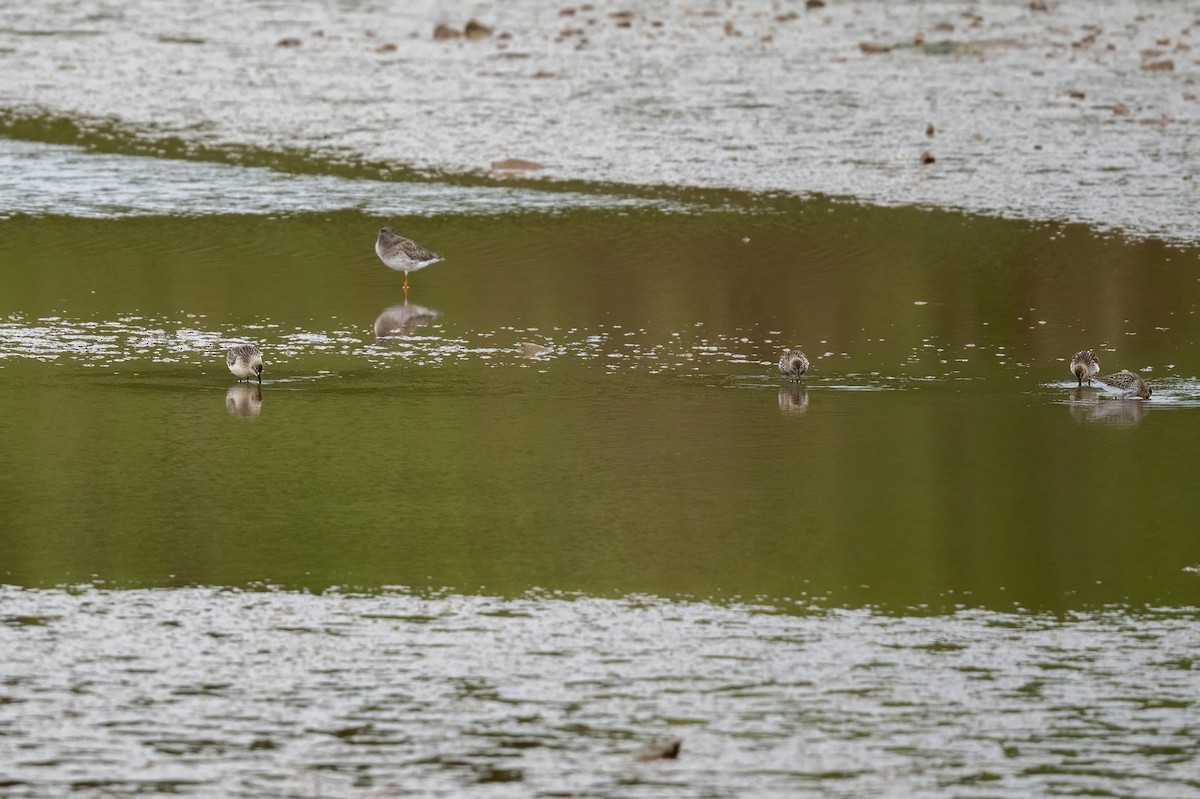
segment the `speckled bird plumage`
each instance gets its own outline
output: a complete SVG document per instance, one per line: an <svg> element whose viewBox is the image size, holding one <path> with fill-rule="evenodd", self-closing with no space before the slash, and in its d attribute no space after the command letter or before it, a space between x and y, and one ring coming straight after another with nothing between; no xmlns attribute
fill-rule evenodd
<svg viewBox="0 0 1200 799"><path fill-rule="evenodd" d="M226 354L226 364L230 371L240 380L248 380L256 377L260 383L264 364L261 351L255 345L239 345L229 349Z"/></svg>
<svg viewBox="0 0 1200 799"><path fill-rule="evenodd" d="M1128 370L1123 370L1113 374L1094 377L1096 381L1142 399L1149 399L1152 393L1151 389L1142 377Z"/></svg>
<svg viewBox="0 0 1200 799"><path fill-rule="evenodd" d="M1070 370L1077 378L1080 386L1085 382L1090 383L1100 371L1099 359L1093 349L1088 349L1076 353L1072 358L1070 364Z"/></svg>
<svg viewBox="0 0 1200 799"><path fill-rule="evenodd" d="M797 349L784 349L778 364L779 371L793 381L799 381L809 368L810 362L803 352Z"/></svg>
<svg viewBox="0 0 1200 799"><path fill-rule="evenodd" d="M412 240L396 234L392 226L386 226L380 229L374 248L382 262L390 268L405 273L405 288L408 283L408 273L443 260L442 256L428 250Z"/></svg>

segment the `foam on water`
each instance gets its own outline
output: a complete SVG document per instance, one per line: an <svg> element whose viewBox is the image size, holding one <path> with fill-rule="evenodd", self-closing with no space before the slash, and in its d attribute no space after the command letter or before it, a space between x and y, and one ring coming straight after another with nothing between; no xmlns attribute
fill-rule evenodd
<svg viewBox="0 0 1200 799"><path fill-rule="evenodd" d="M198 326L206 317L192 313L162 318L130 313L111 320L49 316L31 320L17 314L0 321L0 366L15 358L62 364L63 357L85 366L110 368L133 363L212 365L229 346L253 341L270 354L271 380L284 379L279 371L313 356L336 355L347 359L347 367L367 365L385 369L402 363L426 367L473 361L497 368L533 368L545 373L558 362L592 365L610 372L682 375L718 385L739 387L774 386L779 377L776 366L780 340L761 331L705 332L703 324L665 334L619 325L561 328L503 326L495 330L468 330L448 324L439 310L415 305L384 308L372 327L338 324L338 320L314 320L313 327L287 329L268 318L251 325ZM858 372L844 367L872 355L872 339L847 343L851 350L815 352L806 384L828 390L880 390L915 385L923 381L974 381L996 376L996 367L1020 379L1037 362L1033 357L1017 357L1012 347L974 344L939 346L928 337L910 346L908 356L889 371ZM1194 378L1166 375L1152 379L1154 407L1194 407L1200 400L1200 383ZM1052 399L1077 405L1120 399L1119 393L1086 386L1077 397L1075 382L1055 380L1039 385ZM521 345L546 348L532 359ZM972 371L977 358L995 358ZM1062 390L1073 394L1060 400Z"/></svg>

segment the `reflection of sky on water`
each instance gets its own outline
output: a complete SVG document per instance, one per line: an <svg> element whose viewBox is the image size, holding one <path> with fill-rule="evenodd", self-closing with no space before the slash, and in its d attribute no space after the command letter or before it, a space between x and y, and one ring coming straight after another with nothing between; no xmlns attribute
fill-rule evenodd
<svg viewBox="0 0 1200 799"><path fill-rule="evenodd" d="M86 132L99 127L118 148L124 135L136 136L153 149L313 153L325 159L477 173L515 156L546 164L542 174L561 179L853 196L880 204L948 206L1025 218L1074 221L1196 241L1196 131L1194 3L1051 3L1051 13L1030 13L1028 2L828 3L810 14L796 4L699 4L686 0L660 0L617 17L610 8L573 8L568 18L543 2L334 3L277 5L218 0L189 4L126 0L119 4L80 4L8 3L0 33L7 74L0 84L0 105L13 116L45 114L33 127L60 137L77 125ZM496 35L477 41L437 41L431 36L438 21L460 26L472 16L496 27ZM869 40L888 51L865 55L859 47Z"/></svg>
<svg viewBox="0 0 1200 799"><path fill-rule="evenodd" d="M0 321L0 361L30 360L105 368L154 364L191 364L224 372L224 349L253 340L270 353L271 363L292 364L293 373L277 376L276 382L305 379L294 363L310 357L333 355L349 359L345 365L387 368L402 363L428 367L466 362L500 366L536 360L588 365L612 374L635 373L672 375L719 387L749 390L776 389L781 412L804 413L811 391L872 391L914 388L928 382L978 383L996 375L992 361L986 374L970 375L962 359L944 359L943 347L928 352L918 345L911 351L929 356L908 358L891 372L856 372L843 368L856 357L856 348L815 355L811 372L796 386L786 385L776 366L779 342L771 337L753 338L749 331L707 332L703 325L664 334L621 325L570 328L505 326L491 331L448 328L441 311L410 302L385 308L368 328L340 326L325 330L283 327L267 318L254 325L208 325L204 315L181 318L129 315L106 321L51 316L28 320L16 314ZM1057 381L1040 384L1048 401L1072 405L1072 415L1110 421L1120 417L1137 418L1151 409L1200 407L1200 380L1166 375L1150 379L1155 395L1148 401L1122 399L1122 395L1085 387L1080 395L1073 381ZM1027 373L1028 363L1015 359L1004 364L1004 372ZM969 351L987 357L982 347L968 343Z"/></svg>
<svg viewBox="0 0 1200 799"><path fill-rule="evenodd" d="M542 794L633 797L974 796L984 774L990 797L1117 793L1142 796L1194 796L1194 763L1182 754L1194 748L1194 698L1199 690L1194 613L1111 608L1062 614L973 610L903 616L852 608L788 613L773 605L542 595L506 599L450 593L242 591L218 588L25 590L2 586L6 733L22 743L5 767L20 796L60 796L83 772L113 795L133 795L153 781L155 792L256 797L393 795L521 797ZM669 736L684 740L679 762L638 763L634 756L649 742ZM258 543L251 525L237 534Z"/></svg>
<svg viewBox="0 0 1200 799"><path fill-rule="evenodd" d="M22 142L0 137L0 175L20 176L20 180L0 178L0 218L14 214L119 217L150 215L262 214L358 209L373 216L434 216L446 214L492 214L532 210L548 212L584 207L601 208L664 206L661 202L605 194L541 191L504 187L470 187L437 183L399 183L321 175L290 174L258 167L91 152L81 147Z"/></svg>

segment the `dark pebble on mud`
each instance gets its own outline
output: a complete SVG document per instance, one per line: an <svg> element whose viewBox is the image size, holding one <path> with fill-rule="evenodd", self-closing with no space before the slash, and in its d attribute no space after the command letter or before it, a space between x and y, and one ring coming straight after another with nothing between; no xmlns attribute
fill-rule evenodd
<svg viewBox="0 0 1200 799"><path fill-rule="evenodd" d="M682 742L679 738L659 744L652 745L636 755L636 759L642 761L649 761L669 759L677 759L680 752Z"/></svg>
<svg viewBox="0 0 1200 799"><path fill-rule="evenodd" d="M468 40L478 40L492 35L493 29L472 18L465 26L464 34Z"/></svg>

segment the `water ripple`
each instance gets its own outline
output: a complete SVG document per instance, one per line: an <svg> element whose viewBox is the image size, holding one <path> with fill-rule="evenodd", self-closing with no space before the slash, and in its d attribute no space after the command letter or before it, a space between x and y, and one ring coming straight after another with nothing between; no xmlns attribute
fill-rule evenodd
<svg viewBox="0 0 1200 799"><path fill-rule="evenodd" d="M0 781L12 797L58 796L69 790L267 797L412 792L427 796L571 794L597 796L924 796L968 793L984 785L991 796L1021 797L1064 792L1183 796L1200 789L1190 762L1195 698L1200 692L1194 661L1196 611L1099 610L1059 616L975 610L944 616L891 617L864 610L781 612L778 606L535 595L510 600L483 596L261 592L217 590L27 590L0 587L0 731ZM639 764L634 757L649 741L682 738L680 759Z"/></svg>

